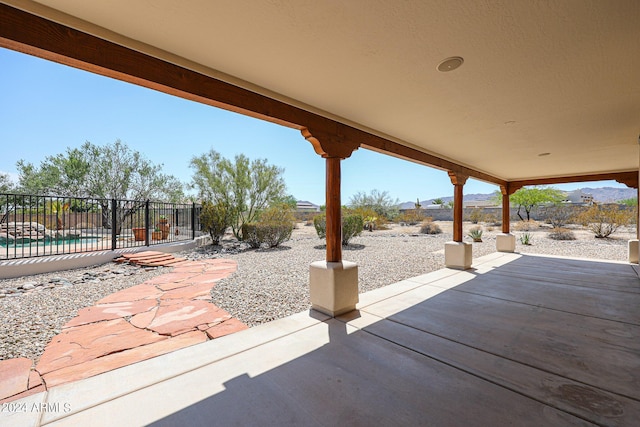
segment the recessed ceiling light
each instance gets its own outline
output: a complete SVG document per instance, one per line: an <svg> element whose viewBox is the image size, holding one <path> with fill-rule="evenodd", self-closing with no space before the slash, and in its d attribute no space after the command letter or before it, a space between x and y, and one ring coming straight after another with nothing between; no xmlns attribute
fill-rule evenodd
<svg viewBox="0 0 640 427"><path fill-rule="evenodd" d="M541 153L537 155L540 157L548 156L552 153L548 152L544 152L546 153Z"/></svg>
<svg viewBox="0 0 640 427"><path fill-rule="evenodd" d="M446 72L452 71L458 68L462 65L464 61L462 57L450 57L440 62L437 67L437 71Z"/></svg>

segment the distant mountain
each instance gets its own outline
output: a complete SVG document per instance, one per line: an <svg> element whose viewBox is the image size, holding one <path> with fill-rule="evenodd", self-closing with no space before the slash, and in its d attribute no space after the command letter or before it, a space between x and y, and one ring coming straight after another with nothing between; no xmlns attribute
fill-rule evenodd
<svg viewBox="0 0 640 427"><path fill-rule="evenodd" d="M586 187L580 189L582 192L593 195L595 201L603 203L615 202L618 201L633 198L637 196L637 190L632 188L616 188L610 187L592 188Z"/></svg>
<svg viewBox="0 0 640 427"><path fill-rule="evenodd" d="M578 189L584 193L593 195L594 201L602 203L609 203L636 197L637 195L637 190L632 188L622 188L606 187L594 188L586 187ZM478 201L489 200L493 197L493 193L489 193L485 194L464 194L464 201ZM398 205L400 210L408 209L412 209L416 206L414 201L405 202ZM433 199L429 199L420 201L421 206L425 207L433 204ZM440 197L444 203L451 201L454 197L448 196L446 197Z"/></svg>

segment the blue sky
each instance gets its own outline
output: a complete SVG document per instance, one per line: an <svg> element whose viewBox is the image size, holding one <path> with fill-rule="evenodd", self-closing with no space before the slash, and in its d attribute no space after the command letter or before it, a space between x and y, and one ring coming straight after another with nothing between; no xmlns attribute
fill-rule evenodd
<svg viewBox="0 0 640 427"><path fill-rule="evenodd" d="M109 144L119 139L157 164L163 164L165 173L172 174L185 183L191 182L190 159L213 148L227 158L243 153L252 159L267 158L269 163L285 168L284 177L288 191L298 199L324 205L324 162L298 131L193 102L8 50L0 48L0 138L2 149L0 156L0 171L17 175L16 162L23 159L37 165L47 156L65 152L67 147L75 148L88 141L98 145ZM355 192L385 191L402 202L452 196L453 188L445 172L369 151L360 149L342 163L342 196L344 205ZM465 186L465 194L490 193L496 190L496 186L471 179ZM613 181L556 186L566 190L582 187L623 186Z"/></svg>

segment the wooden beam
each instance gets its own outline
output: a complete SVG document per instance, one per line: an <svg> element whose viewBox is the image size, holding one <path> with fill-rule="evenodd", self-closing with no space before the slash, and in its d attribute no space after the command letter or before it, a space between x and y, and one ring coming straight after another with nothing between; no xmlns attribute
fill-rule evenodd
<svg viewBox="0 0 640 427"><path fill-rule="evenodd" d="M638 188L638 173L637 169L632 171L606 173L598 174L578 175L558 177L511 181L509 183L509 190L515 189L509 194L512 194L516 190L525 186L557 184L579 182L585 182L609 180L614 180L624 184L632 188Z"/></svg>
<svg viewBox="0 0 640 427"><path fill-rule="evenodd" d="M441 169L449 170L502 186L506 181L455 163L433 154L429 154L294 106L128 48L28 13L4 4L0 4L0 46L127 82L146 87L176 96L243 114L300 130L308 129L311 134L323 140L322 135L332 135L339 145L343 141L390 155Z"/></svg>

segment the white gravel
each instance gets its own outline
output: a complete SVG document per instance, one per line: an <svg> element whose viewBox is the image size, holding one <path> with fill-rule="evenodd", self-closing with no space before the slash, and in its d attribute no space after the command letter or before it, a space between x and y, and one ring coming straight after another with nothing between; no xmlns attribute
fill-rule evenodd
<svg viewBox="0 0 640 427"><path fill-rule="evenodd" d="M136 267L108 264L99 267L67 271L0 281L0 360L18 357L38 359L47 343L67 321L74 317L79 309L90 306L103 297L117 291L140 283L152 277L170 270L163 268L146 271ZM309 309L308 275L309 263L325 259L325 243L316 236L313 227L300 225L290 239L279 248L252 250L227 239L223 250L219 247L207 247L180 254L192 259L216 257L233 259L238 262L238 272L219 282L212 291L212 302L247 324L253 326ZM438 235L420 235L417 226L409 227L392 226L391 230L367 232L353 239L343 251L343 259L358 263L360 293L439 269L444 266L444 242L452 240L451 223L438 221L444 232ZM574 230L579 240L573 241L555 241L548 238L545 229L532 230L532 246L524 246L517 240L516 252L557 255L625 261L627 257L627 240L635 237L635 230L621 230L611 239L596 239L588 231ZM500 232L499 226L492 231L485 226L483 242L473 244L473 257L479 257L495 251L495 235ZM465 223L465 232L473 225ZM20 289L26 283L31 290ZM523 233L514 231L517 238Z"/></svg>

